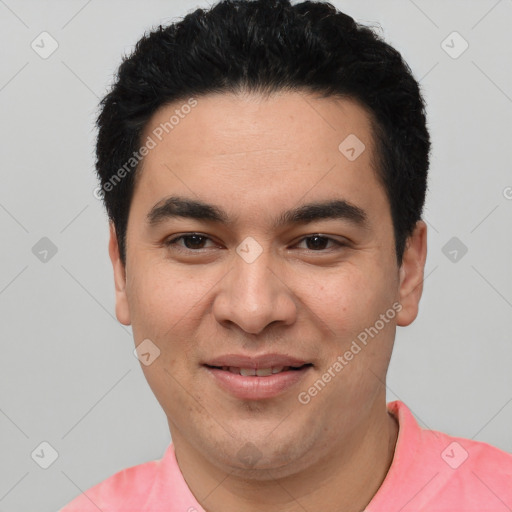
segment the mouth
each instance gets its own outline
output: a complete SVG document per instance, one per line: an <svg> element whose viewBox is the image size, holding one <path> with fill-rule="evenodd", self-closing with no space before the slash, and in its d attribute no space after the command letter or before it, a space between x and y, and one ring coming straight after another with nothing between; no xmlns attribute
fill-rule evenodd
<svg viewBox="0 0 512 512"><path fill-rule="evenodd" d="M287 365L256 367L221 366L207 364L203 365L211 379L219 389L240 400L260 400L269 399L281 395L286 392L291 392L294 388L298 388L299 384L304 381L313 367L313 363L306 363L295 366ZM303 383L301 388L306 386Z"/></svg>
<svg viewBox="0 0 512 512"><path fill-rule="evenodd" d="M266 377L272 375L279 374L283 372L294 371L299 371L304 368L309 366L313 366L312 363L306 363L299 366L274 366L266 368L243 368L232 366L215 366L206 364L205 366L209 368L214 369L220 370L247 377L249 376L258 377Z"/></svg>

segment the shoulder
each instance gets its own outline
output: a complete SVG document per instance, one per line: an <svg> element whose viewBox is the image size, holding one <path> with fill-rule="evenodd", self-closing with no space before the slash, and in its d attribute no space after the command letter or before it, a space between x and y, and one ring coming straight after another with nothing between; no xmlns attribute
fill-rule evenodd
<svg viewBox="0 0 512 512"><path fill-rule="evenodd" d="M488 443L449 435L441 432L430 431L432 439L432 446L436 446L444 463L456 474L471 476L472 481L474 477L483 479L487 478L494 482L499 482L506 483L509 490L509 495L512 496L512 454L504 451Z"/></svg>
<svg viewBox="0 0 512 512"><path fill-rule="evenodd" d="M503 451L487 443L464 438L451 436L440 432L431 431L433 439L430 446L435 449L434 453L438 454L439 462L431 467L436 470L432 486L435 503L459 503L461 510L475 511L512 509L512 454Z"/></svg>
<svg viewBox="0 0 512 512"><path fill-rule="evenodd" d="M400 489L404 493L414 497L403 511L433 507L440 511L455 510L455 504L460 511L482 511L507 509L512 510L512 455L487 443L450 435L442 432L420 428L409 409L403 403L395 402L388 406L399 420L400 428L398 443L386 488L390 492ZM422 489L416 496L414 489Z"/></svg>
<svg viewBox="0 0 512 512"><path fill-rule="evenodd" d="M168 512L181 512L189 510L203 510L191 492L182 474L177 461L172 441L161 459L155 460L127 468L118 472L81 494L58 512L61 512L114 512L134 512L164 510Z"/></svg>
<svg viewBox="0 0 512 512"><path fill-rule="evenodd" d="M446 465L452 469L456 469L464 467L475 469L485 472L494 470L497 463L506 472L510 472L512 468L512 454L504 451L490 444L483 442L447 434L447 433L429 429L424 429L419 426L411 410L402 402L396 401L388 404L388 410L398 419L400 427L398 447L406 448L409 453L411 449L419 451L418 455L424 460L426 459L436 464L442 461Z"/></svg>
<svg viewBox="0 0 512 512"><path fill-rule="evenodd" d="M121 470L82 493L57 512L96 512L101 509L107 512L122 512L140 511L140 507L144 504L156 476L161 460L154 460Z"/></svg>

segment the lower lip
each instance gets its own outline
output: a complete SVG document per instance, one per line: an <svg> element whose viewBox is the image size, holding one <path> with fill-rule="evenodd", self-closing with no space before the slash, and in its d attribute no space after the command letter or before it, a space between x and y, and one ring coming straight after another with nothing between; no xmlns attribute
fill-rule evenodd
<svg viewBox="0 0 512 512"><path fill-rule="evenodd" d="M219 386L237 398L244 400L259 400L274 397L289 389L301 381L305 375L312 367L307 365L298 370L289 370L267 376L242 376L225 370L204 366L213 377Z"/></svg>

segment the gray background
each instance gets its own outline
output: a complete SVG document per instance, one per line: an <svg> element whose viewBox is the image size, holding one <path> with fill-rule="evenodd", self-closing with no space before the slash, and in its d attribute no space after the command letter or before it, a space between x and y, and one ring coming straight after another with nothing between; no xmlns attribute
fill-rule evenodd
<svg viewBox="0 0 512 512"><path fill-rule="evenodd" d="M91 486L123 468L161 457L170 440L166 419L143 376L130 331L115 320L112 272L107 252L107 221L100 202L92 195L96 184L93 172L94 122L98 100L105 92L124 52L128 52L144 31L160 23L169 24L206 1L32 1L0 0L0 36L3 52L0 74L1 144L0 226L2 237L0 280L1 347L0 368L0 512L54 511ZM486 442L512 453L512 239L512 150L510 123L512 116L512 0L450 1L414 0L376 1L336 1L332 3L361 22L381 26L381 34L403 54L422 86L427 103L433 147L429 189L425 217L429 227L425 288L419 317L411 327L399 329L389 374L388 400L400 399L407 403L423 426ZM58 44L57 50L45 60L31 47L32 41L51 50L51 39L40 40L46 30ZM52 455L44 440L55 449L59 457L46 469L39 467ZM48 244L47 237L58 250L45 254ZM453 31L457 31L470 47L460 55L464 43Z"/></svg>

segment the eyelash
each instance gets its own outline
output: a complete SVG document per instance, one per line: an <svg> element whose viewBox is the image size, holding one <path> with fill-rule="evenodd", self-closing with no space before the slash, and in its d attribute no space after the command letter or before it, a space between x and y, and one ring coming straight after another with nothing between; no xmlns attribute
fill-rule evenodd
<svg viewBox="0 0 512 512"><path fill-rule="evenodd" d="M199 253L205 250L207 250L203 248L199 249L190 249L177 245L177 241L196 236L206 240L211 240L211 238L207 236L200 233L186 233L188 234L183 234L165 241L164 244L166 247L171 248L180 252ZM297 244L304 242L306 240L314 238L319 238L327 240L334 243L339 249L349 245L337 240L330 237L319 234L313 234L302 238ZM329 249L323 249L317 250L305 249L311 253L324 253L329 251Z"/></svg>

